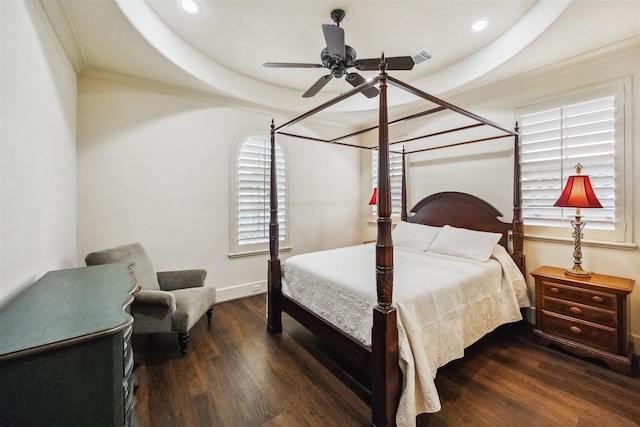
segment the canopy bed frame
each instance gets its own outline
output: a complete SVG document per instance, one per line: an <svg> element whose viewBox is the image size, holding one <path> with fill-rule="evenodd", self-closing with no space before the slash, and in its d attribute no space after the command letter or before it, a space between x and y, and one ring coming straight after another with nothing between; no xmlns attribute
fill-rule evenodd
<svg viewBox="0 0 640 427"><path fill-rule="evenodd" d="M513 248L511 256L524 274L523 235L520 192L519 146L517 129L512 131L408 85L387 75L384 54L381 58L380 72L377 77L277 127L271 123L271 173L268 278L267 329L270 334L282 333L282 311L286 312L355 365L371 367L371 388L372 426L393 426L402 387L402 375L399 367L398 326L396 309L393 304L394 250L392 241L391 194L388 154L390 150L388 125L448 110L471 119L474 124L394 142L396 144L465 130L482 126L491 128L499 133L493 136L429 148L403 151L402 220L434 226L448 225L476 230L503 233L499 243L506 247L511 235ZM283 135L310 140L368 149L379 149L378 176L377 234L375 256L377 304L373 310L373 324L370 348L346 334L297 302L282 293L281 262L279 258L279 235L275 153L275 135ZM489 204L478 198L464 193L449 192L434 194L418 202L412 210L413 216L407 215L407 203L405 170L406 156L412 153L508 137L514 138L513 199L513 221L508 223L498 220L503 215ZM379 85L379 110L378 125L355 133L328 140L288 133L287 128L377 84ZM388 84L435 104L436 107L389 122L387 90ZM343 140L378 128L378 147L364 147L343 142Z"/></svg>

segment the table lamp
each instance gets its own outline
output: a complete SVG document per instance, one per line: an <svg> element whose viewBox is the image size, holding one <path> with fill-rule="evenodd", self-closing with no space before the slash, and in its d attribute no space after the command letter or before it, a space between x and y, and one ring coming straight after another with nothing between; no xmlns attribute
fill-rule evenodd
<svg viewBox="0 0 640 427"><path fill-rule="evenodd" d="M573 267L565 271L565 274L582 277L590 277L591 273L583 270L581 266L581 260L582 256L581 247L581 239L583 235L582 231L585 225L581 220L580 208L603 208L595 195L588 176L580 174L582 166L579 162L576 166L576 175L569 176L564 189L558 200L555 202L554 206L559 207L576 207L575 220L570 221L574 230L572 235L574 238L574 263Z"/></svg>
<svg viewBox="0 0 640 427"><path fill-rule="evenodd" d="M377 203L377 187L375 188L373 188L373 190L371 198L369 202L369 205L376 205Z"/></svg>

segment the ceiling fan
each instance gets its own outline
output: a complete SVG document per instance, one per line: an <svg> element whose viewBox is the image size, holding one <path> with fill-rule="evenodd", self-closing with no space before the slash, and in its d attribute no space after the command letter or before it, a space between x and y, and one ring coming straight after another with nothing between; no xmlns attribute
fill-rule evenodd
<svg viewBox="0 0 640 427"><path fill-rule="evenodd" d="M330 15L336 25L326 24L322 25L326 46L321 53L321 64L267 62L262 65L269 68L326 68L330 70L330 74L323 76L301 96L306 98L314 96L333 78L340 78L345 76L346 81L354 87L358 86L366 82L365 78L355 72L348 72L349 67L362 71L378 71L381 60L377 58L367 59L358 59L355 49L345 44L344 30L339 25L346 13L340 9L334 9ZM402 56L400 57L389 57L385 58L388 70L412 70L414 62L411 56ZM379 92L377 88L371 87L362 92L368 98L376 97Z"/></svg>

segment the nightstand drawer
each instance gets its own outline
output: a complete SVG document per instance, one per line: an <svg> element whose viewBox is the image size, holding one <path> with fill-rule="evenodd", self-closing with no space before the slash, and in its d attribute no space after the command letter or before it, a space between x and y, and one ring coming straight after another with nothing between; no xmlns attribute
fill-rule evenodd
<svg viewBox="0 0 640 427"><path fill-rule="evenodd" d="M617 315L615 311L597 308L582 304L553 298L547 296L543 296L542 307L544 310L566 315L575 318L615 328L617 325Z"/></svg>
<svg viewBox="0 0 640 427"><path fill-rule="evenodd" d="M578 342L613 353L617 352L618 348L617 333L617 329L590 323L549 312L543 310L542 321L544 330L549 333L566 338L572 341Z"/></svg>
<svg viewBox="0 0 640 427"><path fill-rule="evenodd" d="M579 303L605 309L616 310L616 295L607 293L594 291L560 284L544 280L542 280L542 295Z"/></svg>

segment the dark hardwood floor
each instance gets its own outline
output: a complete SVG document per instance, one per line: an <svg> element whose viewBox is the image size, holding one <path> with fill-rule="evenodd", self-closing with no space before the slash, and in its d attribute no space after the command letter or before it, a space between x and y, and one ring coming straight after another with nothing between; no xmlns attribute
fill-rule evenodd
<svg viewBox="0 0 640 427"><path fill-rule="evenodd" d="M345 366L309 332L286 315L283 319L284 333L274 338L266 332L264 295L216 305L212 325L208 328L204 318L192 329L187 356L181 356L176 335L134 336L133 342L135 358L140 364L135 372L139 382L137 393L137 411L141 427L214 426L246 427L255 426L368 426L371 410L361 396L361 391L340 366L358 378L357 372ZM587 360L530 343L528 326L522 324L501 329L487 336L467 350L465 358L454 361L439 370L436 380L443 408L437 414L424 414L418 417L417 426L627 426L640 424L640 378L615 373L595 361Z"/></svg>

